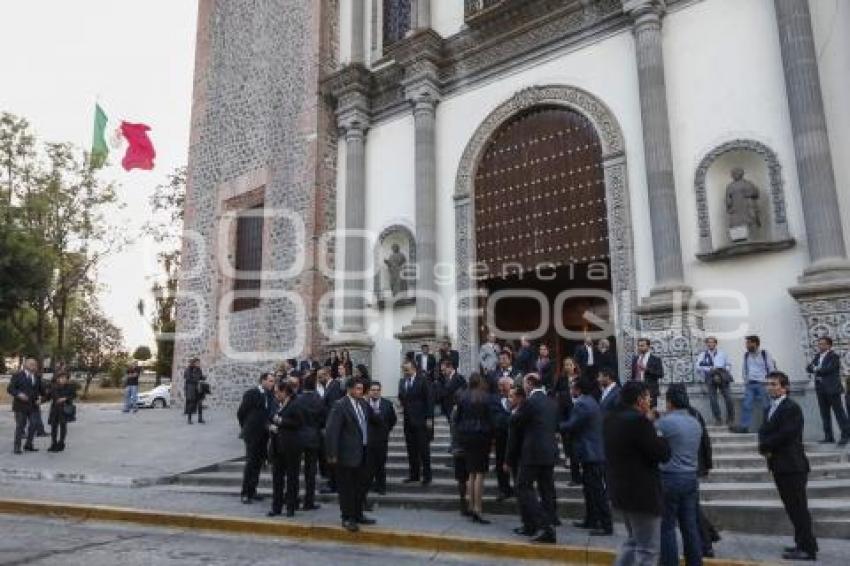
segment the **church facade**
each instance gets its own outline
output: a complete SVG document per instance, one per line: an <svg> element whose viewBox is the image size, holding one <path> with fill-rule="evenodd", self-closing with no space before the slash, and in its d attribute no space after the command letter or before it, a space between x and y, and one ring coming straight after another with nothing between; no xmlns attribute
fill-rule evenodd
<svg viewBox="0 0 850 566"><path fill-rule="evenodd" d="M231 405L259 373L287 357L324 359L328 349L346 349L394 394L404 354L451 339L465 374L477 366L478 347L490 331L510 342L524 335L548 344L559 361L586 337L611 339L623 374L638 337L647 336L664 362L666 380L694 383L694 359L706 335L715 335L731 357L733 374L740 383L744 335L756 334L804 395L810 386L804 369L817 337L829 334L850 369L850 269L845 238L850 226L850 115L841 104L850 86L850 9L841 3L800 0L324 0L320 2L200 0L183 271L180 284L175 371L178 385L186 359L197 354L213 382L215 402Z"/></svg>

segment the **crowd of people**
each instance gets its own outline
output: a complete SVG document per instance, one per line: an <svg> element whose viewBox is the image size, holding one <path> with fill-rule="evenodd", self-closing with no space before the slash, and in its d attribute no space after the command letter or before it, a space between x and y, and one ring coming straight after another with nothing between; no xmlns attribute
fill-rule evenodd
<svg viewBox="0 0 850 566"><path fill-rule="evenodd" d="M28 357L20 370L12 375L6 390L12 399L12 408L15 418L13 453L19 455L25 452L35 452L39 450L34 443L34 438L48 436L44 426L41 405L49 403L48 416L48 424L51 428L50 433L51 443L47 452L61 452L65 450L67 437L67 424L76 419L76 385L70 381L69 373L61 366L49 382L44 381L39 371L37 361Z"/></svg>
<svg viewBox="0 0 850 566"><path fill-rule="evenodd" d="M427 486L432 480L431 450L435 416L442 414L449 424L451 459L461 513L475 523L486 524L483 489L487 475L495 471L499 500L517 499L520 523L514 531L535 543L555 543L559 518L554 472L560 461L570 468L570 485L581 486L585 504L583 517L572 524L596 537L613 534L612 507L623 516L627 535L616 564L679 564L678 529L686 564L697 565L711 555L719 535L700 507L699 482L712 468L711 443L703 416L691 405L685 385L671 384L661 396L663 365L647 339L640 339L621 384L616 357L607 341L586 341L558 366L546 345L522 340L516 351L491 337L481 346L479 370L465 377L458 372L458 353L445 341L434 354L427 345L406 355L397 391L409 467L404 482ZM263 373L259 385L246 392L237 414L247 450L241 501L249 504L259 499L256 488L262 462L267 459L272 463L273 493L270 515L315 509L316 475L328 478L323 492L338 492L342 525L353 532L372 522L368 492L386 493L386 459L390 433L398 421L393 402L383 398L381 382L373 380L365 366L352 364L347 352L331 353L323 365L311 359L284 362L276 373ZM802 442L802 411L789 396L790 383L755 336L749 336L743 370L747 392L741 424L735 425L729 394L730 368L715 339L710 337L695 363L711 392L711 409L716 423L722 422L718 399L726 401L726 423L738 432L749 426L746 415L760 395L768 402L759 433L759 446L795 528L795 545L784 550L785 559L814 559L817 551L805 494L808 466ZM808 369L816 375L831 371L829 348L824 348ZM302 470L305 484L303 503L298 496Z"/></svg>

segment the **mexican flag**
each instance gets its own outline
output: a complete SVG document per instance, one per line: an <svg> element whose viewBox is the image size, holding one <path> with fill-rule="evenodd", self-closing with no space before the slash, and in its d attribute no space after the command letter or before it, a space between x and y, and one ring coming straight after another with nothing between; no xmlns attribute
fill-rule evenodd
<svg viewBox="0 0 850 566"><path fill-rule="evenodd" d="M121 121L119 126L115 132L114 145L119 148L126 142L127 147L121 163L126 172L135 169L151 170L154 166L154 160L156 153L148 134L150 127L144 124ZM96 103L94 121L94 130L90 161L91 168L99 168L103 166L110 151L106 141L106 128L108 117L100 105Z"/></svg>

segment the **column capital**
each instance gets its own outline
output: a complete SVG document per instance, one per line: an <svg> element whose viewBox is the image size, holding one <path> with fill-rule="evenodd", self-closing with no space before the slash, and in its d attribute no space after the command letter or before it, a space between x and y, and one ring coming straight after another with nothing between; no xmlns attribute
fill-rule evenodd
<svg viewBox="0 0 850 566"><path fill-rule="evenodd" d="M404 96L413 106L415 110L433 110L441 99L441 90L436 80L435 75L431 76L429 72L428 74L422 74L404 85Z"/></svg>
<svg viewBox="0 0 850 566"><path fill-rule="evenodd" d="M622 0L623 12L629 15L633 20L635 27L643 24L652 23L660 23L660 20L666 11L666 0Z"/></svg>
<svg viewBox="0 0 850 566"><path fill-rule="evenodd" d="M338 100L336 115L338 128L347 136L353 133L363 135L370 125L370 115L368 109L368 101L366 97L362 92L350 91L341 96Z"/></svg>

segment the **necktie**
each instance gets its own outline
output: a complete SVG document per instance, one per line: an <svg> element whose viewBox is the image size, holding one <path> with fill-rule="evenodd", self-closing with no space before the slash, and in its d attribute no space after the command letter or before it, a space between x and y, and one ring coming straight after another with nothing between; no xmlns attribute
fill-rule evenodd
<svg viewBox="0 0 850 566"><path fill-rule="evenodd" d="M502 399L502 404L505 411L509 411L509 405L507 397Z"/></svg>
<svg viewBox="0 0 850 566"><path fill-rule="evenodd" d="M365 424L365 420L363 412L361 407L359 403L355 400L354 405L356 414L361 431L364 445L367 443L367 430Z"/></svg>

